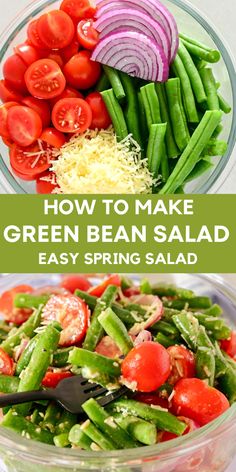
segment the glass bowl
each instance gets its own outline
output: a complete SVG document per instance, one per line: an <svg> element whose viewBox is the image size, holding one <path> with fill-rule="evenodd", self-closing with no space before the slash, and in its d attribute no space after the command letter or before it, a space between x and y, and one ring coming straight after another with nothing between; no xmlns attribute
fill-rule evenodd
<svg viewBox="0 0 236 472"><path fill-rule="evenodd" d="M236 408L234 404L226 413L211 423L188 435L160 444L135 449L104 452L89 452L76 449L62 449L28 440L8 430L0 429L0 470L4 472L80 472L84 471L103 472L208 472L223 472L231 462L236 452L235 446L236 436ZM218 303L223 307L225 315L232 325L236 324L236 289L228 285L221 277L214 275L182 275L167 275L163 277L159 275L148 275L154 281L164 279L168 282L173 282L180 286L195 290L198 295L207 295L213 298L214 303ZM29 284L36 287L57 284L60 279L60 275L37 275L33 274L23 275L16 274L0 277L0 293L5 290L17 284Z"/></svg>
<svg viewBox="0 0 236 472"><path fill-rule="evenodd" d="M223 95L232 106L233 113L224 116L224 131L221 137L228 142L228 149L226 153L222 158L218 158L213 169L194 181L188 184L185 188L187 193L193 193L191 194L217 193L221 187L234 164L234 160L232 154L235 142L236 132L236 120L235 116L236 108L236 75L231 54L228 47L221 36L203 15L186 0L162 0L163 2L175 16L180 30L221 51L222 57L220 63L213 65L217 75L217 79L221 84L221 91ZM33 18L38 17L42 12L53 8L57 8L60 2L53 0L35 0L27 7L22 11L2 34L0 38L0 61L2 65L5 60L13 52L13 47L22 42L26 36L26 30L28 22ZM11 173L9 163L8 150L5 145L1 142L0 147L0 183L5 193L35 193L35 183L23 181L19 179Z"/></svg>

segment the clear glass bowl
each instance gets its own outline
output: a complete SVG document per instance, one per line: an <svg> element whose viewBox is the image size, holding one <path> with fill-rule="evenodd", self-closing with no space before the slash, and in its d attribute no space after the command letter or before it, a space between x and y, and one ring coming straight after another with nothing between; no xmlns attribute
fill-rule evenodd
<svg viewBox="0 0 236 472"><path fill-rule="evenodd" d="M226 413L210 424L185 436L165 443L135 449L107 452L89 452L76 449L62 449L28 440L8 430L0 429L0 470L4 472L80 472L84 471L103 472L208 472L223 472L231 462L235 454L236 430L236 408L234 404ZM215 303L219 303L223 307L225 315L232 325L236 325L236 289L229 286L221 277L214 275L171 275L161 276L148 275L154 280L164 279L175 283L180 286L193 289L200 295L209 295ZM8 288L21 283L31 284L36 287L51 284L57 284L60 279L60 275L37 275L33 274L23 275L16 274L0 277L0 293Z"/></svg>
<svg viewBox="0 0 236 472"><path fill-rule="evenodd" d="M222 158L217 160L213 170L206 173L201 177L192 182L186 186L186 192L194 194L217 193L234 165L234 161L232 153L234 147L236 134L236 120L235 116L236 108L236 75L231 53L226 45L224 40L206 18L186 0L162 0L165 5L170 9L177 19L179 30L184 32L213 47L219 49L222 55L222 59L219 64L214 65L214 69L221 84L221 89L222 93L229 103L232 104L233 113L224 116L224 131L221 138L227 140L228 144L228 151ZM22 11L2 34L0 38L0 60L1 65L9 55L12 54L13 47L23 41L26 36L26 28L28 23L31 19L40 15L43 10L47 10L58 7L59 2L54 0L37 0L32 2L29 6ZM12 174L9 165L8 151L5 145L1 141L0 148L0 183L5 193L35 193L35 183L22 181Z"/></svg>

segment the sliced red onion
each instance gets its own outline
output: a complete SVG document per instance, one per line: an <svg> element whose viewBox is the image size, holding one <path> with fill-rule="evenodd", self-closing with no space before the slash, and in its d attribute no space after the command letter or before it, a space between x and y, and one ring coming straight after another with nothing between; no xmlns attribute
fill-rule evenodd
<svg viewBox="0 0 236 472"><path fill-rule="evenodd" d="M109 11L98 18L94 25L95 28L99 33L100 40L108 35L124 31L135 31L138 33L144 34L152 39L162 47L167 58L170 59L170 52L171 46L167 35L161 25L149 16L140 11L128 8L115 11Z"/></svg>
<svg viewBox="0 0 236 472"><path fill-rule="evenodd" d="M130 335L137 335L143 331L150 327L157 322L162 318L163 310L163 306L162 302L159 297L154 295L149 295L141 294L130 297L129 303L138 304L142 306L148 310L150 310L150 316L144 321L139 323L135 323L132 327L129 332Z"/></svg>
<svg viewBox="0 0 236 472"><path fill-rule="evenodd" d="M100 41L92 54L91 59L127 73L127 74L147 80L156 82L157 81L162 82L168 80L169 70L169 66L168 61L161 46L160 46L150 38L142 34L137 33L133 30L128 32L123 32L110 35Z"/></svg>
<svg viewBox="0 0 236 472"><path fill-rule="evenodd" d="M122 353L119 348L110 336L104 336L99 343L96 348L95 351L100 354L107 357L112 358L121 357L122 355Z"/></svg>
<svg viewBox="0 0 236 472"><path fill-rule="evenodd" d="M150 332L151 331L143 330L137 335L137 336L134 341L134 346L136 346L143 343L143 342L147 342L152 340L152 336Z"/></svg>

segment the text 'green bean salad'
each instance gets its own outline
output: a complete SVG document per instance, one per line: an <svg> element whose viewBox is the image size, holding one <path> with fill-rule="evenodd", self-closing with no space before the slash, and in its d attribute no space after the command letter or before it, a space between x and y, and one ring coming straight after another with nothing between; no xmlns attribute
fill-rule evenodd
<svg viewBox="0 0 236 472"><path fill-rule="evenodd" d="M52 401L26 403L3 409L1 427L12 430L29 439L61 447L73 447L91 451L125 449L151 445L173 439L191 432L209 423L225 412L236 399L236 332L231 329L222 315L222 309L207 296L199 296L191 290L160 283L151 286L147 279L134 286L132 281L115 274L104 278L99 285L92 286L88 279L80 275L62 276L60 286L43 287L39 289L26 285L17 286L0 295L0 311L4 318L0 326L0 390L2 394L54 388L65 378L79 375L112 391L126 386L127 393L103 408L95 398L89 398L82 406L84 416L70 413Z"/></svg>

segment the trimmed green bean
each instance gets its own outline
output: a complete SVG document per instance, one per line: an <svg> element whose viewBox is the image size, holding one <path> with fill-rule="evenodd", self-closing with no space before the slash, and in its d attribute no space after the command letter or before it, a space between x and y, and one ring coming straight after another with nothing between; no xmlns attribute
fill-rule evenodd
<svg viewBox="0 0 236 472"><path fill-rule="evenodd" d="M165 153L166 152L165 145L165 137L167 125L166 123L164 124L152 124L150 127L150 131L148 143L147 152L148 166L150 171L156 179L158 177L159 169Z"/></svg>
<svg viewBox="0 0 236 472"><path fill-rule="evenodd" d="M128 131L124 116L123 111L121 107L114 94L113 89L109 89L102 92L101 93L112 121L113 125L117 138L118 141L122 141L124 139L128 136Z"/></svg>
<svg viewBox="0 0 236 472"><path fill-rule="evenodd" d="M144 279L142 279L140 283L140 292L144 294L152 294L152 287L148 279L146 278Z"/></svg>
<svg viewBox="0 0 236 472"><path fill-rule="evenodd" d="M198 178L202 175L204 174L211 169L212 169L213 165L213 163L209 160L201 159L195 166L188 176L185 181L186 183Z"/></svg>
<svg viewBox="0 0 236 472"><path fill-rule="evenodd" d="M105 65L103 65L103 68L106 75L111 85L115 96L118 101L120 101L124 99L126 95L122 83L120 79L119 72L115 69Z"/></svg>
<svg viewBox="0 0 236 472"><path fill-rule="evenodd" d="M142 132L142 143L144 151L144 154L146 151L147 144L148 142L149 132L147 124L146 115L144 105L142 99L140 89L138 92L138 100L139 112L140 128Z"/></svg>
<svg viewBox="0 0 236 472"><path fill-rule="evenodd" d="M164 306L175 309L179 310L186 309L186 307L191 309L207 309L211 307L212 303L210 298L205 296L196 296L198 297L193 296L190 298L179 299L173 300L163 300L163 302Z"/></svg>
<svg viewBox="0 0 236 472"><path fill-rule="evenodd" d="M0 375L0 392L3 393L7 394L10 393L16 393L18 389L19 383L19 379L16 377L5 375Z"/></svg>
<svg viewBox="0 0 236 472"><path fill-rule="evenodd" d="M205 68L200 70L200 74L203 84L207 98L207 104L208 110L220 110L219 100L218 97L217 90L214 77L213 74L212 69L208 68Z"/></svg>
<svg viewBox="0 0 236 472"><path fill-rule="evenodd" d="M214 386L215 372L215 355L213 350L207 347L203 347L199 346L197 350L196 357L196 369L197 377L208 382L209 386Z"/></svg>
<svg viewBox="0 0 236 472"><path fill-rule="evenodd" d="M64 410L61 415L59 421L57 422L55 431L56 435L62 434L63 433L69 433L69 432L74 425L76 424L77 416L65 410Z"/></svg>
<svg viewBox="0 0 236 472"><path fill-rule="evenodd" d="M226 325L224 319L222 318L218 318L214 316L210 316L205 314L199 313L195 313L195 315L194 315L197 319L199 323L205 327L207 331L209 331L214 338L219 340L223 339L227 339L229 338L231 333L231 329Z"/></svg>
<svg viewBox="0 0 236 472"><path fill-rule="evenodd" d="M176 344L176 340L172 339L165 335L161 332L160 332L156 335L155 340L155 341L167 348Z"/></svg>
<svg viewBox="0 0 236 472"><path fill-rule="evenodd" d="M110 89L110 82L107 76L104 71L96 86L96 91L100 92L100 93L108 89Z"/></svg>
<svg viewBox="0 0 236 472"><path fill-rule="evenodd" d="M14 349L21 341L24 337L27 338L31 338L33 337L35 333L35 329L40 326L41 320L41 308L40 308L30 316L28 320L24 323L17 329L15 331L11 336L11 332L6 340L1 344L1 348L6 351L9 355L12 355Z"/></svg>
<svg viewBox="0 0 236 472"><path fill-rule="evenodd" d="M150 328L152 331L154 330L158 332L160 332L167 336L168 336L172 339L178 337L179 333L178 329L173 325L165 321L161 320L160 321L156 323Z"/></svg>
<svg viewBox="0 0 236 472"><path fill-rule="evenodd" d="M197 349L197 344L199 328L199 324L197 319L195 318L191 312L187 312L183 311L178 315L174 315L172 319L180 333L182 337L190 349L191 349L195 352Z"/></svg>
<svg viewBox="0 0 236 472"><path fill-rule="evenodd" d="M180 80L182 95L184 108L188 122L193 123L198 123L199 119L197 110L194 96L189 76L185 68L185 66L179 54L177 54L175 59L172 65L173 72Z"/></svg>
<svg viewBox="0 0 236 472"><path fill-rule="evenodd" d="M116 448L114 443L110 440L110 438L101 431L89 420L87 420L81 425L81 429L83 433L84 433L95 443L103 450L113 450Z"/></svg>
<svg viewBox="0 0 236 472"><path fill-rule="evenodd" d="M212 350L214 350L214 346L211 341L209 337L206 332L206 330L204 326L200 325L199 327L197 341L198 347L203 347L208 348Z"/></svg>
<svg viewBox="0 0 236 472"><path fill-rule="evenodd" d="M199 59L201 59L207 62L214 63L219 61L221 57L220 52L209 47L186 35L181 33L180 36L182 42L185 46L186 47L190 54L195 56Z"/></svg>
<svg viewBox="0 0 236 472"><path fill-rule="evenodd" d="M68 362L69 353L73 350L73 347L69 347L67 348L61 348L57 350L54 354L53 359L53 363L51 364L55 367L65 367Z"/></svg>
<svg viewBox="0 0 236 472"><path fill-rule="evenodd" d="M181 96L180 79L178 78L174 78L168 80L165 85L170 113L173 131L176 143L180 150L183 151L189 143L190 137L186 118Z"/></svg>
<svg viewBox="0 0 236 472"><path fill-rule="evenodd" d="M108 308L100 314L98 318L99 321L106 333L113 339L115 343L119 348L121 350L122 354L126 356L133 347L133 343L129 335L125 326L116 314L112 310L111 308Z"/></svg>
<svg viewBox="0 0 236 472"><path fill-rule="evenodd" d="M93 372L97 372L99 374L106 374L112 377L118 377L120 374L120 368L119 363L114 360L100 354L86 350L83 348L77 348L75 347L69 356L69 362L74 365L81 367L85 367L89 369Z"/></svg>
<svg viewBox="0 0 236 472"><path fill-rule="evenodd" d="M147 445L152 445L156 443L157 437L157 431L156 427L153 423L140 419L135 416L128 415L127 417L117 413L113 415L116 422L121 428L125 430L135 439L141 443Z"/></svg>
<svg viewBox="0 0 236 472"><path fill-rule="evenodd" d="M216 128L213 134L212 133L212 138L214 138L214 139L218 138L221 133L223 129L223 125L221 124L219 124Z"/></svg>
<svg viewBox="0 0 236 472"><path fill-rule="evenodd" d="M2 421L1 426L14 431L18 433L25 438L30 439L48 444L53 444L53 434L48 431L43 429L38 425L34 424L18 414L16 411L11 409L4 417Z"/></svg>
<svg viewBox="0 0 236 472"><path fill-rule="evenodd" d="M177 157L181 153L180 152L176 144L173 133L172 128L171 120L167 104L167 100L165 91L165 87L163 83L157 83L155 84L160 106L161 119L163 123L167 123L167 125L165 137L166 149L168 158L172 159Z"/></svg>
<svg viewBox="0 0 236 472"><path fill-rule="evenodd" d="M39 308L42 304L43 306L46 304L50 297L50 295L43 295L37 296L29 294L23 293L19 293L15 295L14 302L14 306L18 308Z"/></svg>
<svg viewBox="0 0 236 472"><path fill-rule="evenodd" d="M140 88L141 96L142 100L145 111L148 129L150 130L152 124L157 124L161 123L161 119L160 108L159 100L156 92L155 85L154 83L150 83Z"/></svg>
<svg viewBox="0 0 236 472"><path fill-rule="evenodd" d="M139 110L137 93L134 82L133 78L127 74L120 72L120 79L124 89L127 103L124 109L124 113L128 130L132 135L134 140L139 144L142 149L144 148L143 143L140 126L139 119Z"/></svg>
<svg viewBox="0 0 236 472"><path fill-rule="evenodd" d="M61 433L61 434L54 436L53 440L56 447L63 448L64 448L70 445L69 437L69 433Z"/></svg>
<svg viewBox="0 0 236 472"><path fill-rule="evenodd" d="M44 429L48 429L51 433L55 433L57 424L60 419L61 414L62 410L56 403L52 402L48 404L48 406L45 413L44 418L41 424L41 425Z"/></svg>
<svg viewBox="0 0 236 472"><path fill-rule="evenodd" d="M77 425L73 426L69 433L69 440L72 444L85 450L91 450L91 446L93 442L81 429L81 425L79 424L75 424Z"/></svg>
<svg viewBox="0 0 236 472"><path fill-rule="evenodd" d="M207 99L203 84L198 70L195 64L194 63L192 58L182 41L180 41L179 49L178 50L178 54L180 57L188 75L194 94L198 103L202 103L203 102Z"/></svg>
<svg viewBox="0 0 236 472"><path fill-rule="evenodd" d="M232 108L228 103L223 97L220 93L218 93L218 97L220 109L226 114L229 114L232 110Z"/></svg>
<svg viewBox="0 0 236 472"><path fill-rule="evenodd" d="M15 372L18 377L21 373L27 366L28 365L39 338L39 335L36 335L30 340L27 346L21 355L17 363Z"/></svg>
<svg viewBox="0 0 236 472"><path fill-rule="evenodd" d="M195 293L191 290L178 287L172 284L168 284L158 283L159 284L152 285L152 292L154 295L158 295L160 297L177 297L182 299L186 299L193 298Z"/></svg>
<svg viewBox="0 0 236 472"><path fill-rule="evenodd" d="M204 310L203 312L208 315L211 316L215 316L220 317L218 316L222 315L223 311L221 306L217 304L213 304L210 308Z"/></svg>

